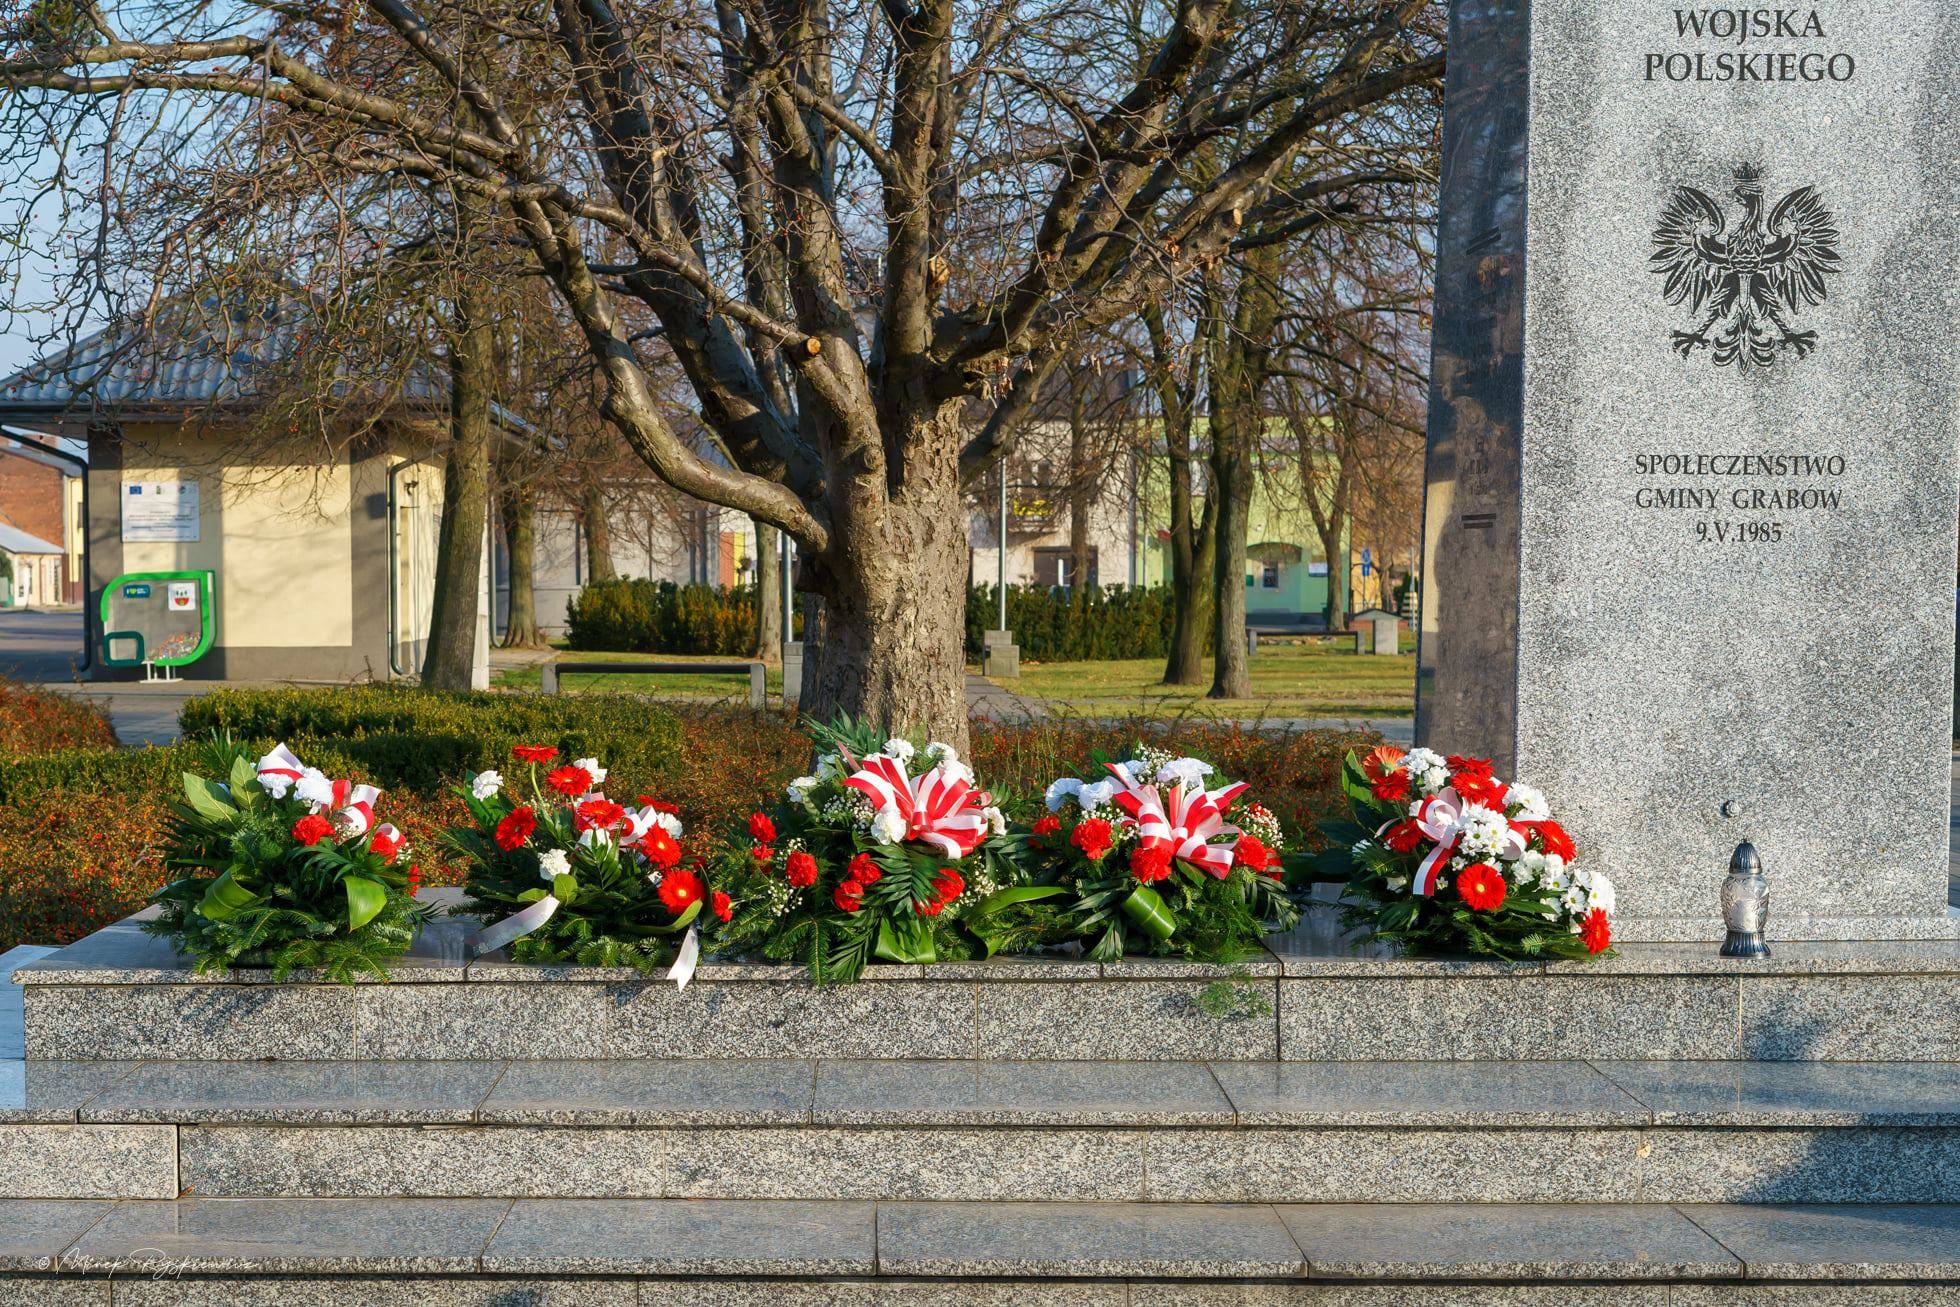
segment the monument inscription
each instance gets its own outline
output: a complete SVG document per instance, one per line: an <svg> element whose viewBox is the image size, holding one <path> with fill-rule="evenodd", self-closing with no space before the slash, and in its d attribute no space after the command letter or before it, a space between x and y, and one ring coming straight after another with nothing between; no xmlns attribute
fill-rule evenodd
<svg viewBox="0 0 1960 1307"><path fill-rule="evenodd" d="M1483 753L1550 796L1590 858L1618 884L1623 938L1720 939L1717 889L1738 840L1752 840L1776 878L1780 938L1897 938L1953 935L1946 907L1960 356L1950 347L1960 281L1960 7L1947 0L1841 0L1796 7L1701 8L1634 0L1459 0L1453 4L1430 424L1416 738L1441 751Z"/></svg>

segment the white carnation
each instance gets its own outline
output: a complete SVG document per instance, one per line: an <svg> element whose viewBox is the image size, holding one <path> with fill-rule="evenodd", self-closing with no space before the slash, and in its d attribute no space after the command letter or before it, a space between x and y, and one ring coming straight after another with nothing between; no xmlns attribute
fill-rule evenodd
<svg viewBox="0 0 1960 1307"><path fill-rule="evenodd" d="M925 751L927 758L935 762L949 762L958 761L957 751L951 746L943 742L933 741L928 744Z"/></svg>
<svg viewBox="0 0 1960 1307"><path fill-rule="evenodd" d="M1445 757L1425 747L1418 747L1406 754L1403 760L1404 764L1412 773L1447 767Z"/></svg>
<svg viewBox="0 0 1960 1307"><path fill-rule="evenodd" d="M479 800L487 799L499 791L504 781L500 772L494 769L473 774L470 779L470 787L473 797Z"/></svg>
<svg viewBox="0 0 1960 1307"><path fill-rule="evenodd" d="M1006 823L1004 815L999 808L991 806L983 809L983 815L992 834L997 836L1006 834Z"/></svg>
<svg viewBox="0 0 1960 1307"><path fill-rule="evenodd" d="M330 805L333 797L333 782L319 769L308 767L293 788L295 796L303 801L322 807Z"/></svg>
<svg viewBox="0 0 1960 1307"><path fill-rule="evenodd" d="M949 781L963 781L971 785L975 779L975 774L969 766L955 757L940 763L937 768Z"/></svg>
<svg viewBox="0 0 1960 1307"><path fill-rule="evenodd" d="M878 811L871 822L870 833L881 844L895 844L901 842L907 831L907 821L894 804L887 804Z"/></svg>
<svg viewBox="0 0 1960 1307"><path fill-rule="evenodd" d="M1195 758L1183 757L1171 760L1158 768L1156 778L1157 782L1182 784L1194 788L1201 787L1205 778L1215 770L1211 765Z"/></svg>
<svg viewBox="0 0 1960 1307"><path fill-rule="evenodd" d="M1083 782L1075 778L1059 778L1048 786L1045 797L1046 805L1051 812L1057 811L1069 800L1076 797L1083 788Z"/></svg>
<svg viewBox="0 0 1960 1307"><path fill-rule="evenodd" d="M915 755L915 747L907 740L895 737L885 742L881 751L888 757L902 764L908 763Z"/></svg>
<svg viewBox="0 0 1960 1307"><path fill-rule="evenodd" d="M1513 872L1522 881L1537 880L1546 870L1546 857L1537 851L1528 849L1513 864Z"/></svg>
<svg viewBox="0 0 1960 1307"><path fill-rule="evenodd" d="M573 765L586 773L591 779L590 789L596 789L607 779L608 771L604 767L600 766L596 758L587 757L575 760Z"/></svg>
<svg viewBox="0 0 1960 1307"><path fill-rule="evenodd" d="M570 861L566 852L559 849L551 849L539 854L540 877L548 882L556 876L570 872Z"/></svg>
<svg viewBox="0 0 1960 1307"><path fill-rule="evenodd" d="M614 836L608 831L599 827L591 827L581 832L578 843L585 847L606 847L612 845Z"/></svg>
<svg viewBox="0 0 1960 1307"><path fill-rule="evenodd" d="M675 814L657 810L651 812L650 825L663 830L677 840L683 836L683 825Z"/></svg>
<svg viewBox="0 0 1960 1307"><path fill-rule="evenodd" d="M1556 854L1544 854L1543 859L1542 879L1545 885L1554 891L1563 890L1573 882L1563 858Z"/></svg>
<svg viewBox="0 0 1960 1307"><path fill-rule="evenodd" d="M786 792L792 801L800 803L807 801L809 795L820 783L817 777L807 775L795 778L786 786Z"/></svg>
<svg viewBox="0 0 1960 1307"><path fill-rule="evenodd" d="M819 780L828 779L844 774L840 757L836 752L821 754L818 759L815 774Z"/></svg>
<svg viewBox="0 0 1960 1307"><path fill-rule="evenodd" d="M1423 794L1434 795L1444 789L1449 784L1449 774L1446 767L1433 767L1425 770L1418 774L1414 774L1414 780L1417 787Z"/></svg>
<svg viewBox="0 0 1960 1307"><path fill-rule="evenodd" d="M1543 794L1531 786L1514 783L1507 787L1505 801L1506 807L1517 807L1515 819L1523 821L1539 821L1548 820L1550 816L1549 806Z"/></svg>
<svg viewBox="0 0 1960 1307"><path fill-rule="evenodd" d="M1108 804L1116 791L1115 781L1105 780L1080 786L1076 796L1079 804L1085 812L1094 812Z"/></svg>

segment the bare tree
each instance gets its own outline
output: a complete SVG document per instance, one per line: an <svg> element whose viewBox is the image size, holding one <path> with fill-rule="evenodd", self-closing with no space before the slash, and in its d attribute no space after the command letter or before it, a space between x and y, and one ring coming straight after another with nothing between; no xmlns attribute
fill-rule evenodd
<svg viewBox="0 0 1960 1307"><path fill-rule="evenodd" d="M1070 5L932 0L555 0L549 10L486 0L370 0L358 11L305 3L239 8L138 0L60 23L22 18L0 29L0 70L16 140L68 143L94 131L113 190L130 155L122 131L96 111L159 97L195 116L216 97L247 97L312 128L311 152L343 169L493 205L561 299L604 379L606 416L669 485L786 530L801 548L803 588L824 604L805 703L963 739L961 490L1010 449L1041 386L1085 331L1131 314L1153 290L1231 251L1242 235L1380 183L1374 168L1325 169L1307 186L1274 184L1351 118L1435 81L1442 67L1433 0L1182 0L1129 15ZM674 359L726 461L703 456L659 404L648 358L654 350ZM352 29L365 57L340 66L324 34ZM975 396L992 404L977 432L963 418ZM1139 25L1153 36L1147 58L1133 54Z"/></svg>

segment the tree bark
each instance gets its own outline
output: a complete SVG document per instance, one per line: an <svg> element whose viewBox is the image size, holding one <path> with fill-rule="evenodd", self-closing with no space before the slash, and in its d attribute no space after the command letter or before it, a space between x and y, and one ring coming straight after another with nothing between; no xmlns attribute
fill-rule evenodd
<svg viewBox="0 0 1960 1307"><path fill-rule="evenodd" d="M1214 678L1207 697L1241 699L1251 696L1245 633L1245 568L1252 471L1244 432L1214 430L1211 491L1218 507L1215 514L1213 583L1214 603Z"/></svg>
<svg viewBox="0 0 1960 1307"><path fill-rule="evenodd" d="M1211 496L1216 499L1214 577L1214 678L1210 698L1248 698L1251 692L1245 636L1245 566L1252 483L1267 421L1263 401L1272 364L1271 343L1279 312L1277 246L1255 250L1244 259L1238 276L1229 329L1213 336L1207 372L1211 402Z"/></svg>
<svg viewBox="0 0 1960 1307"><path fill-rule="evenodd" d="M1350 607L1348 591L1349 575L1343 544L1347 526L1347 514L1343 505L1336 504L1323 520L1316 523L1316 528L1328 566L1328 588L1323 610L1329 631L1338 631L1345 628Z"/></svg>
<svg viewBox="0 0 1960 1307"><path fill-rule="evenodd" d="M507 627L503 645L508 648L540 648L546 645L538 620L535 594L535 496L528 485L514 485L506 488L501 499L509 573Z"/></svg>
<svg viewBox="0 0 1960 1307"><path fill-rule="evenodd" d="M1072 398L1067 492L1069 511L1069 583L1072 600L1086 596L1092 583L1090 524L1092 480L1089 463L1089 436L1084 412L1086 380L1078 379Z"/></svg>
<svg viewBox="0 0 1960 1307"><path fill-rule="evenodd" d="M450 379L450 440L444 478L444 499L439 531L432 618L422 678L425 687L466 690L472 687L479 620L479 596L488 510L494 341L489 308L480 288L465 280L455 295L448 364Z"/></svg>
<svg viewBox="0 0 1960 1307"><path fill-rule="evenodd" d="M758 659L773 665L781 662L784 636L781 584L780 533L770 525L757 520L755 527L757 570Z"/></svg>
<svg viewBox="0 0 1960 1307"><path fill-rule="evenodd" d="M617 575L612 554L609 524L602 487L595 482L581 493L580 518L586 545L587 582L613 580Z"/></svg>

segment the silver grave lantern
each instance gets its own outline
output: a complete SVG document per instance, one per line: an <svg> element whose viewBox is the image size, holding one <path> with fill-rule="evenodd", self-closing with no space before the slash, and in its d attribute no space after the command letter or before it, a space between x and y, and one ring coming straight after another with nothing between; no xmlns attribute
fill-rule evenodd
<svg viewBox="0 0 1960 1307"><path fill-rule="evenodd" d="M1727 933L1719 954L1726 957L1767 957L1771 952L1764 935L1769 908L1769 889L1759 856L1753 845L1745 840L1735 848L1721 892L1721 905Z"/></svg>

